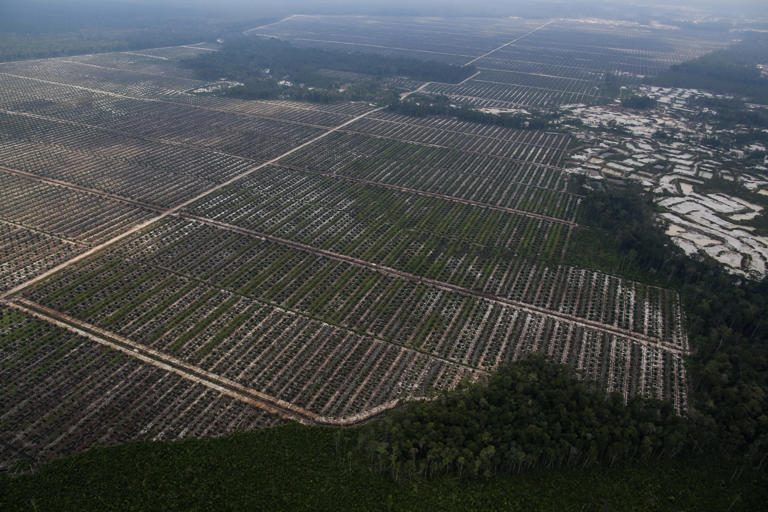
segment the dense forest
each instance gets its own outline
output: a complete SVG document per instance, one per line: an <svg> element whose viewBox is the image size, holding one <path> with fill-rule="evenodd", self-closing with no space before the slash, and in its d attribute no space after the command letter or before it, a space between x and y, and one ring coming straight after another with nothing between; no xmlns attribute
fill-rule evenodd
<svg viewBox="0 0 768 512"><path fill-rule="evenodd" d="M243 86L229 89L226 94L238 97L260 99L283 97L313 101L324 101L370 99L393 101L392 92L386 93L381 80L390 77L406 77L416 80L450 82L458 82L475 72L473 67L464 67L410 58L378 55L373 59L370 54L298 47L288 42L270 38L258 38L234 35L226 38L223 49L215 54L202 55L186 61L186 65L195 71L197 77L203 80L216 80L223 77L243 83Z"/></svg>
<svg viewBox="0 0 768 512"><path fill-rule="evenodd" d="M648 110L653 108L656 104L655 100L647 96L641 95L632 95L621 100L621 105L626 108L629 108L639 110Z"/></svg>
<svg viewBox="0 0 768 512"><path fill-rule="evenodd" d="M768 79L760 74L757 64L764 64L768 53L768 34L753 32L745 34L743 40L722 50L716 51L693 60L674 65L668 70L660 74L654 81L658 85L674 87L705 89L716 93L737 95L748 98L755 102L768 103Z"/></svg>
<svg viewBox="0 0 768 512"><path fill-rule="evenodd" d="M290 425L214 439L143 443L96 449L48 464L37 471L11 478L0 473L0 511L9 512L201 511L329 511L403 511L488 512L502 510L533 512L558 510L578 512L591 511L630 512L679 511L760 511L768 497L768 472L744 468L716 458L679 458L583 467L543 468L512 475L498 475L492 478L462 479L449 476L396 482L387 474L369 469L369 462L353 448L356 431Z"/></svg>
<svg viewBox="0 0 768 512"><path fill-rule="evenodd" d="M687 421L676 414L670 403L636 398L625 405L623 396L605 393L592 383L581 380L572 368L550 362L541 357L531 357L500 369L486 383L468 386L446 394L433 401L410 404L363 429L359 443L377 469L385 469L395 477L418 475L424 477L446 474L490 477L499 473L515 473L533 468L572 465L586 466L597 463L612 465L619 461L646 460L652 457L672 457L685 452L691 447Z"/></svg>

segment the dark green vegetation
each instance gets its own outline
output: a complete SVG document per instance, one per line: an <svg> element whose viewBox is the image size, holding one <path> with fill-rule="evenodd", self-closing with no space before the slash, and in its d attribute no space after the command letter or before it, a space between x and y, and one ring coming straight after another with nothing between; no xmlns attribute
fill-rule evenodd
<svg viewBox="0 0 768 512"><path fill-rule="evenodd" d="M718 452L738 457L744 456L761 467L768 461L768 314L768 281L754 282L731 275L713 260L688 258L670 242L653 218L653 204L637 190L629 189L593 192L582 205L582 222L592 226L594 230L580 232L570 250L584 264L596 265L606 270L676 288L681 293L687 317L689 340L694 352L689 361L691 420L695 425L697 449L703 452Z"/></svg>
<svg viewBox="0 0 768 512"><path fill-rule="evenodd" d="M468 107L452 105L450 99L444 96L436 96L414 95L404 100L391 102L388 109L399 114L415 117L424 117L434 115L450 116L460 120L484 124L491 124L513 129L552 129L554 121L558 118L558 112L541 112L533 114L513 113L496 114L484 112Z"/></svg>
<svg viewBox="0 0 768 512"><path fill-rule="evenodd" d="M170 28L159 27L154 29L109 31L110 30L85 30L74 32L34 35L13 33L9 34L0 33L0 61L8 61L104 52L133 50L198 42L210 37L214 32L203 29L178 30L178 27Z"/></svg>
<svg viewBox="0 0 768 512"><path fill-rule="evenodd" d="M385 101L392 101L394 93L386 88L381 79L401 76L424 81L458 82L475 72L474 68L456 66L433 61L388 56L297 47L287 42L275 39L253 38L242 36L227 37L223 50L215 54L201 55L187 61L186 65L195 71L196 75L202 80L214 80L224 77L241 82L245 85L231 89L225 94L241 98L262 99L279 97L320 102L363 99Z"/></svg>
<svg viewBox="0 0 768 512"><path fill-rule="evenodd" d="M291 425L215 440L200 440L171 443L143 443L90 451L81 455L51 463L35 473L11 479L0 475L0 509L7 511L120 511L151 510L174 511L343 511L347 510L478 511L512 510L523 511L722 511L759 510L767 497L768 479L765 473L740 468L711 459L678 459L657 463L540 470L489 479L465 480L443 477L427 482L417 478L407 483L395 483L389 476L369 470L368 463L352 451L354 432Z"/></svg>
<svg viewBox="0 0 768 512"><path fill-rule="evenodd" d="M470 385L429 402L410 404L365 428L359 442L377 468L386 469L395 477L417 475L427 477L444 474L490 477L499 473L516 473L533 468L572 465L586 466L601 462L611 466L619 461L671 457L689 450L688 422L674 413L671 403L635 398L626 405L619 394L606 395L598 386L582 381L570 367L551 363L540 357L533 357L501 369L484 384Z"/></svg>
<svg viewBox="0 0 768 512"><path fill-rule="evenodd" d="M746 97L757 102L768 103L768 78L763 77L756 66L764 63L768 52L768 34L758 33L748 33L743 40L725 49L710 53L697 59L672 66L669 70L659 75L655 81L658 85L677 87L705 89L716 93L729 94Z"/></svg>
<svg viewBox="0 0 768 512"><path fill-rule="evenodd" d="M756 143L768 144L768 108L751 105L742 100L736 99L712 98L701 98L694 103L702 120L718 128L717 134L705 137L702 141L704 145L721 150L736 149ZM759 164L763 162L766 152L754 151L744 156L744 164ZM733 172L738 173L739 169L729 169Z"/></svg>
<svg viewBox="0 0 768 512"><path fill-rule="evenodd" d="M612 73L605 73L605 74L599 88L599 97L603 98L605 102L612 100L620 96L621 92L621 83L618 77Z"/></svg>
<svg viewBox="0 0 768 512"><path fill-rule="evenodd" d="M639 110L647 110L651 109L655 106L656 102L648 96L638 95L632 95L621 100L622 107L629 108Z"/></svg>

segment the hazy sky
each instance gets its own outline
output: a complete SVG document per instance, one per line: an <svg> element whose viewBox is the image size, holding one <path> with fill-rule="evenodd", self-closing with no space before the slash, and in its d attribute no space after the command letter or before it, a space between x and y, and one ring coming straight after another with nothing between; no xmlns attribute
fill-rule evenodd
<svg viewBox="0 0 768 512"><path fill-rule="evenodd" d="M165 3L182 6L222 6L252 9L276 9L321 10L333 7L344 7L355 10L374 8L384 9L389 8L402 8L416 9L429 8L438 11L503 10L514 11L517 6L564 4L578 5L584 8L595 8L615 6L627 6L651 8L694 8L725 13L746 9L768 14L768 0L611 0L471 0L398 0L282 0L278 2L268 0L99 0L116 3L125 2L152 4ZM57 0L57 3L75 2L80 0Z"/></svg>
<svg viewBox="0 0 768 512"><path fill-rule="evenodd" d="M212 18L225 16L246 19L266 18L298 13L395 14L432 16L478 16L567 17L586 16L645 20L652 19L686 19L724 16L768 20L768 0L512 0L239 0L0 0L0 27L12 30L14 25L33 28L48 21L51 25L60 25L61 18L66 18L75 24L94 19L106 25L133 20L137 17L158 18L200 16L201 11Z"/></svg>

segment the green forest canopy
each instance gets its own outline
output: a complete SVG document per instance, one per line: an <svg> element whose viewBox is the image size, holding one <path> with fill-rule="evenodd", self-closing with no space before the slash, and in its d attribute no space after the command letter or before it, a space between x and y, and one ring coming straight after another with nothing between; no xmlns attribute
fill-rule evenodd
<svg viewBox="0 0 768 512"><path fill-rule="evenodd" d="M768 34L752 32L745 35L743 40L724 49L713 52L696 59L672 66L669 70L661 73L655 81L658 85L676 87L705 89L717 93L743 96L760 103L768 103L768 78L762 76L757 64L766 64L768 60Z"/></svg>

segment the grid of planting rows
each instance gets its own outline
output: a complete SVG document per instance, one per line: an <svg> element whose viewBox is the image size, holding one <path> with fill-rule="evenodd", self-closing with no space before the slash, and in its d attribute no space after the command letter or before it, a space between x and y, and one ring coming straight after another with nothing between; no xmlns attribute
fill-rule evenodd
<svg viewBox="0 0 768 512"><path fill-rule="evenodd" d="M118 97L88 90L2 75L0 93L0 140L0 182L9 192L0 212L0 220L3 224L3 257L0 261L0 287L8 289L74 256L88 246L107 239L148 218L154 208L172 207L252 168L254 161L263 161L296 146L322 131L294 123L281 123L254 114L264 111L276 116L292 113L305 122L342 123L361 110L360 106L330 106L326 108L302 108L294 102L263 102L250 106L246 114L236 114L172 104ZM200 126L209 126L208 135L198 136ZM54 71L67 64L59 59L54 62ZM240 154L245 157L224 154L222 150ZM50 207L56 208L58 215L50 215ZM35 175L50 181L35 181ZM138 203L126 203L121 197Z"/></svg>
<svg viewBox="0 0 768 512"><path fill-rule="evenodd" d="M32 463L75 453L94 446L142 440L168 440L192 437L210 437L275 425L278 420L264 412L169 372L140 362L121 353L7 307L0 307L0 379L4 384L0 389L0 470L8 469L17 463Z"/></svg>
<svg viewBox="0 0 768 512"><path fill-rule="evenodd" d="M416 191L425 192L482 203L491 206L524 210L569 221L575 217L580 197L566 192L567 183L559 169L552 167L461 151L454 149L372 137L360 134L349 134L337 132L280 160L278 165L288 168Z"/></svg>
<svg viewBox="0 0 768 512"><path fill-rule="evenodd" d="M194 80L194 70L178 65L182 59L205 53L205 50L191 50L187 48L178 48L184 52L182 57L171 55L153 55L154 52L171 50L169 48L164 50L148 50L136 52L122 52L102 53L67 57L59 60L64 60L93 66L97 66L119 70L136 72L149 75L167 76L177 78ZM0 71L4 70L0 65Z"/></svg>
<svg viewBox="0 0 768 512"><path fill-rule="evenodd" d="M121 233L131 226L149 218L153 212L142 208L61 186L41 182L36 179L11 173L0 166L0 189L2 193L0 204L0 292L9 289L73 257L88 248Z"/></svg>
<svg viewBox="0 0 768 512"><path fill-rule="evenodd" d="M26 281L47 270L73 257L84 249L79 244L37 231L11 224L6 221L0 220L0 291L12 288L13 286Z"/></svg>
<svg viewBox="0 0 768 512"><path fill-rule="evenodd" d="M3 198L0 202L0 219L22 226L27 227L71 241L92 245L105 240L148 218L152 212L129 205L60 186L40 182L34 179L6 173L0 167L0 190L3 190ZM55 208L56 214L52 215L51 206Z"/></svg>
<svg viewBox="0 0 768 512"><path fill-rule="evenodd" d="M589 320L659 338L686 349L679 300L674 292L629 281L601 273L557 264L570 228L560 224L508 213L345 183L331 178L315 177L273 168L267 168L190 206L187 211L198 217L245 229L257 236L267 235L361 260L361 264L378 265ZM536 260L553 260L550 264L531 261Z"/></svg>
<svg viewBox="0 0 768 512"><path fill-rule="evenodd" d="M515 71L481 70L479 74L472 79L473 83L495 83L507 85L514 85L542 90L550 90L561 91L565 93L586 96L595 96L595 85L593 81L575 78L556 76L549 76Z"/></svg>
<svg viewBox="0 0 768 512"><path fill-rule="evenodd" d="M205 82L191 79L165 75L142 73L136 70L132 71L100 67L66 59L47 59L0 64L0 73L27 77L90 89L94 89L120 95L158 98L180 95L186 90L202 86Z"/></svg>
<svg viewBox="0 0 768 512"><path fill-rule="evenodd" d="M137 158L129 158L120 151L90 151L62 144L21 139L11 139L0 136L0 165L43 178L56 180L137 201L160 206L171 206L213 187L221 177L217 177L212 170L208 176L204 174L193 175L188 173L190 169L172 166L153 164Z"/></svg>
<svg viewBox="0 0 768 512"><path fill-rule="evenodd" d="M16 101L22 110L26 102L33 98L46 98L46 105L50 107L54 101L68 105L94 104L94 113L101 111L117 116L133 114L162 106L172 108L171 113L194 112L199 109L217 112L243 115L247 121L248 117L267 118L281 121L323 126L336 126L351 117L372 109L368 103L350 103L319 105L279 100L250 101L206 95L199 95L176 89L172 95L161 95L154 92L158 87L147 81L150 77L137 70L125 71L107 68L87 68L87 75L97 82L85 87L80 79L84 71L78 64L62 59L41 60L36 67L22 67L18 69L9 69L10 64L0 64L0 83L7 87L0 94L3 104L12 110ZM129 90L121 90L122 84L129 85ZM87 109L80 109L81 116L87 114ZM122 54L104 54L103 58ZM196 86L205 86L204 82L197 82Z"/></svg>
<svg viewBox="0 0 768 512"><path fill-rule="evenodd" d="M545 352L557 359L574 364L611 389L628 395L641 394L684 401L684 372L678 354L659 345L635 343L631 339L564 319L437 287L428 284L202 224L179 219L165 222L151 231L133 237L101 257L66 270L25 295L32 300L176 356L324 415L355 414L395 398L426 393L429 388L451 388L461 377L473 377L473 369L488 370L533 351ZM333 366L318 378L320 361L341 364L326 354L342 340L353 340L368 347L361 353L370 354L375 347L404 364L409 353L420 370L427 361L442 370L429 378L413 368L406 370L379 355L372 360L355 356L344 369ZM325 395L307 394L326 383L329 373L337 376L339 388ZM368 389L341 401L336 392L353 384ZM380 361L374 381L356 369L375 362ZM338 354L348 354L351 349L338 349Z"/></svg>
<svg viewBox="0 0 768 512"><path fill-rule="evenodd" d="M58 121L0 113L0 165L69 182L134 199L160 205L171 205L183 198L194 197L195 193L247 171L254 164L250 161L224 154L173 145Z"/></svg>
<svg viewBox="0 0 768 512"><path fill-rule="evenodd" d="M563 105L584 102L585 94L554 90L549 90L525 86L491 83L474 80L471 80L461 85L433 83L424 88L424 92L446 96L460 103L471 105L477 108L515 108L519 107L554 108Z"/></svg>
<svg viewBox="0 0 768 512"><path fill-rule="evenodd" d="M517 130L502 128L481 131L477 133L467 132L467 123L462 123L445 129L439 121L431 120L427 122L413 123L407 117L390 115L378 119L364 118L350 125L347 130L363 133L368 135L435 146L452 148L462 151L467 151L495 157L523 160L527 162L553 165L560 162L563 152L570 138L565 134L532 130Z"/></svg>
<svg viewBox="0 0 768 512"><path fill-rule="evenodd" d="M387 116L386 120L364 119L352 124L347 131L335 133L280 160L279 166L381 185L407 192L424 192L450 199L464 200L485 205L526 211L568 221L575 219L579 196L565 192L567 181L557 166L561 160L567 139L561 135L538 132L483 130L489 133L484 133L471 125L443 120L414 124L390 121L392 114L382 114ZM474 130L481 133L466 132L461 130Z"/></svg>
<svg viewBox="0 0 768 512"><path fill-rule="evenodd" d="M558 258L563 252L570 227L561 223L443 200L439 198L427 197L288 170L270 166L191 205L187 210L195 215L293 240L316 247L421 273L444 257L463 256L470 260L483 259L483 252L505 257L521 254L548 259Z"/></svg>
<svg viewBox="0 0 768 512"><path fill-rule="evenodd" d="M0 101L0 105L8 111L42 115L65 121L70 121L135 136L214 150L259 161L268 160L320 134L324 129L302 124L292 123L257 117L197 108L169 103L150 102L129 98L121 98L54 85L42 84L45 88L56 89L48 92L38 91L28 93L32 97L45 99Z"/></svg>
<svg viewBox="0 0 768 512"><path fill-rule="evenodd" d="M31 294L35 300L102 327L248 387L261 391L323 416L343 418L357 415L396 399L429 395L432 389L452 388L465 378L474 378L476 372L472 369L327 323L265 301L252 298L255 292L245 295L203 282L184 272L180 265L171 273L163 265L105 257L99 261L64 273ZM77 301L72 300L72 292L79 292Z"/></svg>

